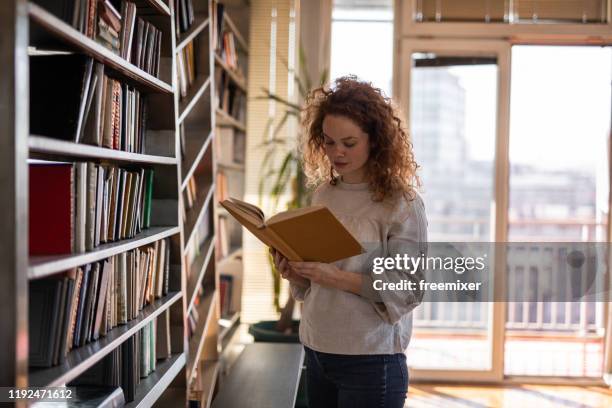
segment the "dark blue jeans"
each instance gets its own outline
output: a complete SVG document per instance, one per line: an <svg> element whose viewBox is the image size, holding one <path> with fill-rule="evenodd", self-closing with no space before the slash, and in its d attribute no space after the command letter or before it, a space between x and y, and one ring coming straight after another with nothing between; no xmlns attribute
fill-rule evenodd
<svg viewBox="0 0 612 408"><path fill-rule="evenodd" d="M305 346L306 382L309 408L326 408L330 407L347 408L401 408L404 404L408 388L408 373L405 354L375 355L343 355L318 352Z"/></svg>

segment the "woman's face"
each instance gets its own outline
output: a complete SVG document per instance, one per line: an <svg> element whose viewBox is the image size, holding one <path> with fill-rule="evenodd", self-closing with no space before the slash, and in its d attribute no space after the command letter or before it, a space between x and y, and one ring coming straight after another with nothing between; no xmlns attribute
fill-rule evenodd
<svg viewBox="0 0 612 408"><path fill-rule="evenodd" d="M350 183L357 183L365 181L366 165L369 155L369 141L368 134L362 131L360 127L350 119L344 116L334 115L326 115L323 121L322 127L323 131L325 152L332 165L336 172L342 176L343 181Z"/></svg>

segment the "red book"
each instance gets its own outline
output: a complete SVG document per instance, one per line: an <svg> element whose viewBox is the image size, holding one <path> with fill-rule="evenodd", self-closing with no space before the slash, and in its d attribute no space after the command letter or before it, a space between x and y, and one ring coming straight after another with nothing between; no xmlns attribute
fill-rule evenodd
<svg viewBox="0 0 612 408"><path fill-rule="evenodd" d="M29 168L29 255L46 255L72 253L74 237L73 215L74 211L74 174L73 163L30 163Z"/></svg>
<svg viewBox="0 0 612 408"><path fill-rule="evenodd" d="M121 31L121 16L117 10L112 5L109 0L98 0L98 8L97 10L100 17L111 27L118 33Z"/></svg>

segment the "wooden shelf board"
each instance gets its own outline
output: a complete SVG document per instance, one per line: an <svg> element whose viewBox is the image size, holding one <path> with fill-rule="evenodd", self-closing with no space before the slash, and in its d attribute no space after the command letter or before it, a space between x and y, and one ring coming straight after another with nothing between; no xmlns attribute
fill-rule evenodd
<svg viewBox="0 0 612 408"><path fill-rule="evenodd" d="M194 18L194 22L188 30L184 33L182 33L177 41L177 45L175 49L175 53L179 52L190 42L197 36L207 27L210 22L210 20L207 15L203 14L196 14Z"/></svg>
<svg viewBox="0 0 612 408"><path fill-rule="evenodd" d="M232 80L238 87L242 92L247 93L246 83L245 79L241 77L228 66L216 52L214 55L215 64L221 68L229 75Z"/></svg>
<svg viewBox="0 0 612 408"><path fill-rule="evenodd" d="M178 122L182 123L192 110L210 85L210 76L206 77L197 77L184 99L179 103L179 113L180 111Z"/></svg>
<svg viewBox="0 0 612 408"><path fill-rule="evenodd" d="M228 255L220 259L217 263L218 265L223 263L229 260L238 255L242 252L242 247L231 247L229 250Z"/></svg>
<svg viewBox="0 0 612 408"><path fill-rule="evenodd" d="M222 328L220 332L218 337L219 339L219 343L222 344L226 340L225 338L236 326L240 320L240 311L234 311L231 316L219 319L219 324Z"/></svg>
<svg viewBox="0 0 612 408"><path fill-rule="evenodd" d="M134 3L136 3L138 7L139 12L143 6L147 6L146 7L156 11L158 13L169 17L171 14L170 10L167 4L166 4L161 0L138 0Z"/></svg>
<svg viewBox="0 0 612 408"><path fill-rule="evenodd" d="M188 164L184 167L188 169L183 178L181 185L181 192L185 189L188 183L189 179L193 174L198 166L210 144L214 136L212 130L207 136L200 148L197 151L197 153L193 159L187 160ZM186 147L190 147L194 144L189 144L191 145Z"/></svg>
<svg viewBox="0 0 612 408"><path fill-rule="evenodd" d="M29 1L28 6L28 10L30 18L46 30L79 51L92 57L123 76L126 80L130 81L142 91L147 92L172 94L173 90L171 85L147 73L126 60L115 54L110 50L81 33L63 21L39 6Z"/></svg>
<svg viewBox="0 0 612 408"><path fill-rule="evenodd" d="M187 314L189 314L193 306L195 299L197 296L197 289L199 288L213 253L215 246L215 236L213 235L205 241L203 247L204 251L201 251L199 256L195 259L191 269L192 279L188 279L187 286L187 294L191 294L187 298L188 301Z"/></svg>
<svg viewBox="0 0 612 408"><path fill-rule="evenodd" d="M203 378L201 379L202 383L202 398L200 401L202 408L209 408L212 403L212 395L214 391L218 376L220 365L218 361L212 360L206 360L201 363L199 375Z"/></svg>
<svg viewBox="0 0 612 408"><path fill-rule="evenodd" d="M176 165L177 161L175 157L158 156L145 154L133 153L96 146L56 139L48 137L35 135L29 135L28 142L30 152L34 152L69 157L77 157L101 159L117 161L143 163L153 164Z"/></svg>
<svg viewBox="0 0 612 408"><path fill-rule="evenodd" d="M69 352L64 363L58 366L40 369L32 369L29 373L29 385L41 387L46 386L60 386L71 381L91 367L118 346L159 315L182 297L182 292L172 292L143 309L138 317L120 326L114 328L103 337L96 341L75 349Z"/></svg>
<svg viewBox="0 0 612 408"><path fill-rule="evenodd" d="M109 257L156 241L173 235L179 233L179 227L151 227L138 234L133 238L100 245L92 251L80 253L46 256L34 256L29 258L28 279L39 278L82 265L98 261Z"/></svg>
<svg viewBox="0 0 612 408"><path fill-rule="evenodd" d="M185 226L190 228L184 228L186 238L184 249L188 249L191 244L191 242L195 236L195 232L202 219L206 213L206 211L214 194L215 184L210 182L210 186L200 205L195 205L188 211ZM196 214L194 220L194 216L191 214Z"/></svg>
<svg viewBox="0 0 612 408"><path fill-rule="evenodd" d="M231 375L227 376L213 402L212 407L219 408L239 406L249 406L249 408L268 407L294 407L304 358L304 350L302 344L257 342L245 346L244 350L232 366Z"/></svg>
<svg viewBox="0 0 612 408"><path fill-rule="evenodd" d="M190 383L193 378L194 373L199 360L206 336L206 333L212 317L214 309L214 303L216 299L216 290L210 290L210 288L208 293L204 295L204 299L198 307L200 319L196 327L194 336L189 340L189 356L187 364L187 382Z"/></svg>
<svg viewBox="0 0 612 408"><path fill-rule="evenodd" d="M229 163L219 162L216 164L220 167L225 169L244 172L245 170L245 165L240 163Z"/></svg>
<svg viewBox="0 0 612 408"><path fill-rule="evenodd" d="M225 126L231 126L243 132L246 132L246 128L244 124L240 122L219 108L216 108L215 112L220 119L219 123L216 125Z"/></svg>
<svg viewBox="0 0 612 408"><path fill-rule="evenodd" d="M240 32L235 24L227 12L224 12L224 18L226 23L231 30L234 34L235 37L238 41L244 52L248 54L249 47L247 42Z"/></svg>
<svg viewBox="0 0 612 408"><path fill-rule="evenodd" d="M125 405L126 408L150 408L159 398L186 364L186 355L184 352L171 355L171 356L165 360L156 363L155 371L145 378L137 385L135 395L133 401Z"/></svg>

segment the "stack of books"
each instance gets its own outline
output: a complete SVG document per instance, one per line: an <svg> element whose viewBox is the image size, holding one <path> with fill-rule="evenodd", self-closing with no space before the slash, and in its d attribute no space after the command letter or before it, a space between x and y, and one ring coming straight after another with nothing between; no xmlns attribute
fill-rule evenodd
<svg viewBox="0 0 612 408"><path fill-rule="evenodd" d="M119 33L121 33L122 21L121 15L109 0L98 1L98 9L97 32L96 41L108 48L118 55L120 54L121 45L119 41Z"/></svg>

